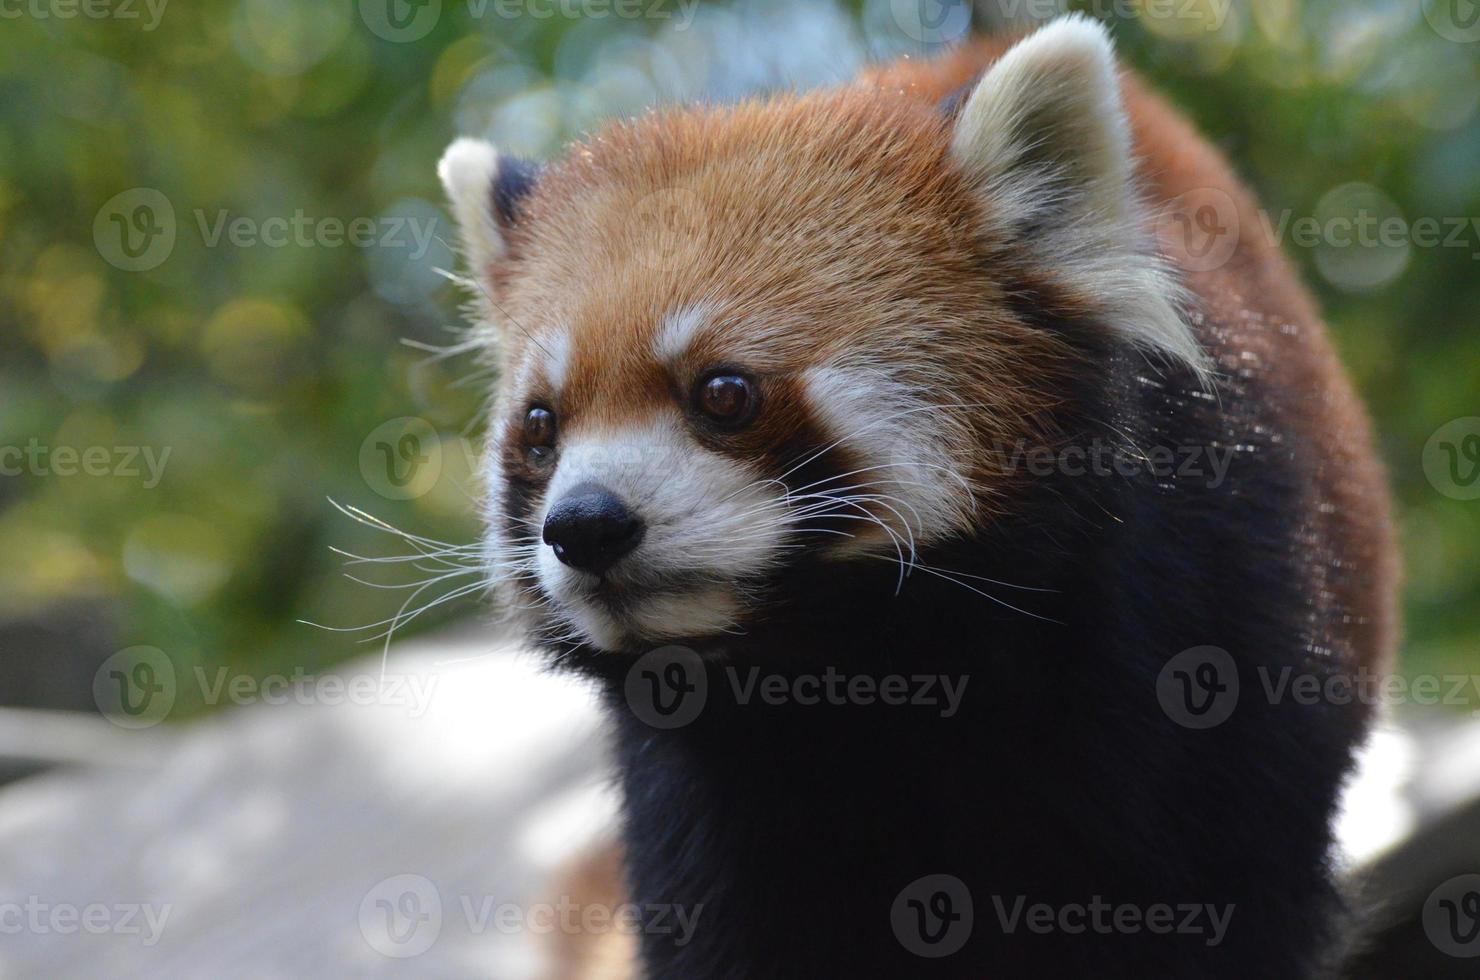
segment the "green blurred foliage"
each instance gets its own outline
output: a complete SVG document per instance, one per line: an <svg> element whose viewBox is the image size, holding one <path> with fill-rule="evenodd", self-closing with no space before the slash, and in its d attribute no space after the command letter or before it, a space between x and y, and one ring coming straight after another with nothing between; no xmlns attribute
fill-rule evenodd
<svg viewBox="0 0 1480 980"><path fill-rule="evenodd" d="M475 537L477 413L488 382L466 358L432 358L422 348L453 343L459 295L435 270L454 266L433 165L453 134L486 129L526 153L547 153L605 117L638 111L652 99L714 91L680 57L689 41L677 22L474 14L478 7L449 1L423 37L396 42L369 28L364 1L214 0L166 5L156 23L141 1L137 19L56 16L66 3L34 0L0 22L0 446L146 447L170 454L157 487L143 475L0 477L0 628L92 604L110 610L117 648L144 643L164 649L181 665L228 666L255 673L316 668L361 651L365 635L320 632L297 620L351 627L384 621L406 595L350 582L331 546L366 554L405 554L405 544L336 513L329 497L436 540L465 543ZM1234 4L1220 20L1119 18L1112 25L1128 59L1155 80L1237 162L1273 216L1317 214L1336 187L1371 184L1407 219L1480 216L1480 45L1442 38L1412 3L1260 1ZM1381 283L1341 275L1345 257L1286 243L1326 310L1335 338L1375 416L1396 492L1407 561L1408 669L1473 671L1480 662L1480 504L1437 493L1419 463L1426 440L1446 421L1480 413L1480 229L1471 227L1461 247L1409 248L1391 261ZM175 242L162 263L140 272L119 267L107 205L133 187L158 190L174 212ZM295 218L374 221L379 239L396 223L432 236L363 246L320 240L240 243L211 237L221 219ZM404 500L371 475L403 416L424 418L441 436L441 470ZM879 27L889 3L860 6L852 50L874 56L909 47ZM405 567L364 572L385 584L416 580ZM467 598L408 626L479 610Z"/></svg>

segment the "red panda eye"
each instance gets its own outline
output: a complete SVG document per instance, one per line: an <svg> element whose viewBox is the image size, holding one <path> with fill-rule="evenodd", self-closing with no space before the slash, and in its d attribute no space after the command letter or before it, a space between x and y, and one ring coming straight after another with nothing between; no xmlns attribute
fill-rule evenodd
<svg viewBox="0 0 1480 980"><path fill-rule="evenodd" d="M533 449L546 449L554 445L556 434L556 423L554 413L542 407L533 407L528 410L523 423L523 437L527 446Z"/></svg>
<svg viewBox="0 0 1480 980"><path fill-rule="evenodd" d="M735 425L748 421L753 412L756 400L752 384L746 378L732 374L715 374L700 383L696 398L698 410L711 419L729 425Z"/></svg>

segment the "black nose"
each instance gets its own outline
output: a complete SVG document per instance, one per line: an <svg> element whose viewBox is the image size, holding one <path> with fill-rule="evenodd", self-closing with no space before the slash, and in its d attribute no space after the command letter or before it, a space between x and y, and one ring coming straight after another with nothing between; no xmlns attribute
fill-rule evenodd
<svg viewBox="0 0 1480 980"><path fill-rule="evenodd" d="M572 488L548 512L543 528L543 541L552 546L556 557L565 564L584 571L601 573L635 548L643 536L644 526L611 491L595 483L583 483Z"/></svg>

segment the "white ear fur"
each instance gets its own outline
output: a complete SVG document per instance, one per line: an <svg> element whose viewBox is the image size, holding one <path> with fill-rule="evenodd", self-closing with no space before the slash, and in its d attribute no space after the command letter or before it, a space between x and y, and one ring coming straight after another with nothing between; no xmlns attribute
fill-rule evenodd
<svg viewBox="0 0 1480 980"><path fill-rule="evenodd" d="M482 282L485 278L489 264L503 255L504 243L494 210L494 187L498 176L499 158L495 146L484 140L460 136L448 146L437 167L438 175L446 191L459 232L469 273Z"/></svg>
<svg viewBox="0 0 1480 980"><path fill-rule="evenodd" d="M1145 351L1177 359L1204 373L1207 358L1179 310L1184 291L1157 254L1147 214L1134 186L1130 132L1120 94L1111 38L1101 24L1076 14L1054 20L1013 47L983 75L959 114L952 142L952 157L992 201L993 212L1032 237L1025 245L1105 305L1109 327Z"/></svg>

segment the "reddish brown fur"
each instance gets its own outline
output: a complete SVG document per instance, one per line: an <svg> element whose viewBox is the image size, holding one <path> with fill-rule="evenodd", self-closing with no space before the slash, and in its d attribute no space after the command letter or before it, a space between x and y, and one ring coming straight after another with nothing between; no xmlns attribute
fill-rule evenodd
<svg viewBox="0 0 1480 980"><path fill-rule="evenodd" d="M1264 373L1272 390L1286 397L1281 419L1297 434L1295 443L1311 448L1324 461L1311 495L1331 505L1315 509L1316 538L1344 542L1361 572L1316 585L1337 592L1337 605L1360 613L1360 622L1342 624L1362 666L1381 672L1390 668L1398 631L1396 603L1398 568L1385 475L1377 457L1368 418L1344 372L1312 301L1277 244L1265 233L1256 202L1232 171L1231 166L1178 114L1131 72L1122 74L1122 92L1132 128L1140 178L1152 207L1212 189L1236 204L1238 243L1231 260L1210 271L1185 271L1183 279L1196 295L1205 318L1198 331L1201 343L1216 359L1219 373L1235 377L1254 369ZM1010 41L984 38L931 62L903 61L867 73L860 82L934 105L970 82L1010 47Z"/></svg>
<svg viewBox="0 0 1480 980"><path fill-rule="evenodd" d="M535 335L563 323L574 329L574 358L562 413L568 425L605 425L669 402L666 377L645 354L660 319L679 302L714 301L729 321L794 325L772 350L782 374L818 361L863 336L948 347L964 399L993 406L975 418L980 445L1030 432L1053 403L1053 384L1023 385L1015 379L1056 377L1073 367L1067 349L1008 314L999 286L972 259L982 233L981 206L948 165L948 125L936 105L974 79L1008 47L1003 41L982 40L929 62L905 61L871 71L845 89L720 109L662 113L606 131L553 170L530 202L529 217L512 236L513 262L496 270L511 316ZM1272 380L1277 416L1322 462L1311 494L1331 506L1311 509L1312 536L1341 541L1362 572L1313 583L1355 620L1329 626L1370 670L1388 669L1396 637L1396 566L1384 480L1367 419L1335 356L1313 304L1275 243L1262 233L1256 205L1221 157L1174 111L1129 74L1122 81L1142 179L1152 206L1210 187L1236 202L1241 232L1233 258L1217 269L1185 274L1204 314L1195 326L1223 376L1257 370ZM660 270L642 266L661 223L643 200L678 189ZM510 337L507 363L518 363L530 342L516 331ZM574 283L565 295L550 299L549 282ZM922 322L961 328L924 334ZM856 173L879 173L882 179L859 182ZM1313 575L1325 577L1326 565L1312 561ZM721 353L698 350L695 362ZM1053 283L1071 296L1073 283Z"/></svg>
<svg viewBox="0 0 1480 980"><path fill-rule="evenodd" d="M567 428L617 424L671 404L672 381L648 351L662 317L684 304L711 303L716 321L736 326L724 341L696 344L679 370L679 383L728 353L728 339L752 329L778 330L760 361L769 405L754 433L729 445L740 454L784 439L806 418L793 382L798 372L848 349L936 350L953 368L951 399L983 405L966 419L978 445L1000 444L1034 432L1035 420L1055 403L1051 385L1024 385L1019 379L1063 376L1070 351L1052 336L1026 327L1009 313L997 282L982 273L980 203L948 163L948 121L920 99L854 88L717 109L657 114L607 131L547 174L510 241L513 260L495 276L505 285L500 305L535 337L568 324L574 352L559 410ZM524 359L532 341L513 331L509 365ZM986 459L978 463L983 500L993 493ZM909 378L921 391L941 388L940 378ZM546 283L572 284L553 299Z"/></svg>
<svg viewBox="0 0 1480 980"><path fill-rule="evenodd" d="M718 108L665 111L607 129L547 172L510 237L511 260L493 269L502 308L522 329L508 332L505 365L518 364L542 333L569 327L573 355L558 411L567 432L673 410L673 388L726 353L699 343L674 377L648 353L662 318L684 304L711 302L718 322L782 329L766 347L768 409L752 437L729 445L741 454L781 440L806 418L792 383L796 372L851 346L934 347L953 368L951 396L984 406L967 417L978 450L1037 435L1040 419L1055 405L1055 378L1084 369L1052 335L1025 327L1009 310L998 279L977 257L994 252L988 215L948 161L949 123L938 110L940 102L973 80L1010 45L996 39L976 41L932 62L906 60L868 72L847 88ZM1371 430L1309 297L1260 222L1255 203L1223 159L1162 101L1128 73L1122 83L1143 184L1153 208L1192 191L1214 188L1236 203L1241 233L1232 259L1215 270L1185 273L1204 313L1198 335L1224 375L1263 371L1287 400L1279 412L1302 444L1323 454L1315 495L1333 505L1314 515L1322 535L1353 547L1366 574L1334 580L1339 605L1362 613L1350 628L1352 645L1366 666L1385 669L1395 642L1395 562L1384 477L1372 450ZM996 461L981 455L970 462L980 500L990 502L1002 489ZM1051 282L1059 303L1093 310L1094 297L1074 297L1073 282ZM922 390L939 384L920 376Z"/></svg>

